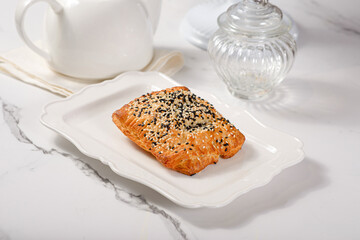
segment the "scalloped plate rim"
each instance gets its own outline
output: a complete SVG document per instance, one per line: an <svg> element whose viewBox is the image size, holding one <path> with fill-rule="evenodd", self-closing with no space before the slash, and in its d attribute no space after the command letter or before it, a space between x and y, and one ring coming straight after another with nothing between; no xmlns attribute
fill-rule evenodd
<svg viewBox="0 0 360 240"><path fill-rule="evenodd" d="M116 82L120 81L124 78L131 76L142 77L150 77L153 73L173 85L181 85L172 79L160 73L154 72L142 73L144 72L129 72L122 74L112 80L108 80L98 84L90 85L84 88L77 93L64 99L57 100L46 104L43 108L43 112L40 118L40 122L47 127L53 130L63 136L77 147L79 151L88 156L97 159L106 165L110 167L112 171L121 176L145 185L153 189L177 204L184 207L193 208L207 207L212 208L222 207L230 203L240 196L256 188L266 185L277 175L285 169L298 163L304 159L303 144L300 140L284 132L268 127L259 121L248 112L245 109L240 111L245 114L254 121L255 121L257 125L265 129L271 130L287 136L297 143L296 156L292 159L279 166L276 170L268 174L267 178L249 186L241 191L235 191L218 201L212 201L203 196L197 197L193 197L192 201L184 201L184 199L180 199L170 192L165 190L164 186L160 187L156 185L150 184L146 180L121 171L116 167L112 161L103 156L103 154L94 154L82 145L81 141L65 131L50 120L48 116L53 117L49 112L54 105L63 104L73 101L73 99L85 94L89 89L100 88L109 84L116 84ZM211 94L207 94L220 103L221 103L218 99ZM198 90L190 89L193 91L199 92ZM239 109L236 113L240 113Z"/></svg>

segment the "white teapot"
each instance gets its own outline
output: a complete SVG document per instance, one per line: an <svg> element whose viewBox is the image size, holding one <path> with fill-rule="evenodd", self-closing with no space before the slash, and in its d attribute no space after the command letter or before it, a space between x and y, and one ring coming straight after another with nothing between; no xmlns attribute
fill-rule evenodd
<svg viewBox="0 0 360 240"><path fill-rule="evenodd" d="M161 0L46 0L21 0L18 5L16 12L16 24L19 35L33 51L43 57L54 71L73 77L87 79L104 79L111 78L124 71L139 70L143 68L151 61L153 54L153 37L159 18L161 6ZM38 48L27 36L24 29L24 16L28 8L33 4L40 1L48 3L50 7L45 18L45 37L43 41L46 50Z"/></svg>

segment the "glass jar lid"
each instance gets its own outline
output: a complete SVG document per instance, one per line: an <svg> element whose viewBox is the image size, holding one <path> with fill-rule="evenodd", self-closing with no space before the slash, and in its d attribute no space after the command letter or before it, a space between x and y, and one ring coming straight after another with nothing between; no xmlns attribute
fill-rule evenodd
<svg viewBox="0 0 360 240"><path fill-rule="evenodd" d="M268 4L268 0L241 0L239 3L235 4L228 8L228 10L219 16L218 21L219 26L226 31L235 34L243 35L249 37L271 37L282 34L289 31L289 26L286 25L282 20L283 15L281 10L276 6L269 3Z"/></svg>

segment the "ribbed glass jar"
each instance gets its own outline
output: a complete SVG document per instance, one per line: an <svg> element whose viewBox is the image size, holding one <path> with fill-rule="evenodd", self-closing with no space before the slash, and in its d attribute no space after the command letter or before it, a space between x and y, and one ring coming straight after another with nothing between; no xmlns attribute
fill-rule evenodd
<svg viewBox="0 0 360 240"><path fill-rule="evenodd" d="M247 99L257 99L264 96L274 89L285 77L293 65L296 51L296 44L294 39L289 33L289 27L285 25L282 19L282 13L279 8L270 4L266 1L256 0L244 0L232 6L218 18L219 29L209 41L208 51L218 75L223 79L231 93L235 96Z"/></svg>

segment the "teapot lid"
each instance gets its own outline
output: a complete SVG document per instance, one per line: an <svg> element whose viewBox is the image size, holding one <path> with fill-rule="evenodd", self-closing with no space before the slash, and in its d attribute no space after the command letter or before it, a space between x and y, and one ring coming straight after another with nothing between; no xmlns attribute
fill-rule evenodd
<svg viewBox="0 0 360 240"><path fill-rule="evenodd" d="M219 16L218 21L219 26L226 31L231 33L244 35L248 37L270 37L282 34L289 31L289 26L285 24L282 20L283 16L282 11L276 6L269 3L268 0L241 0L240 2L233 5L229 7L227 11Z"/></svg>

